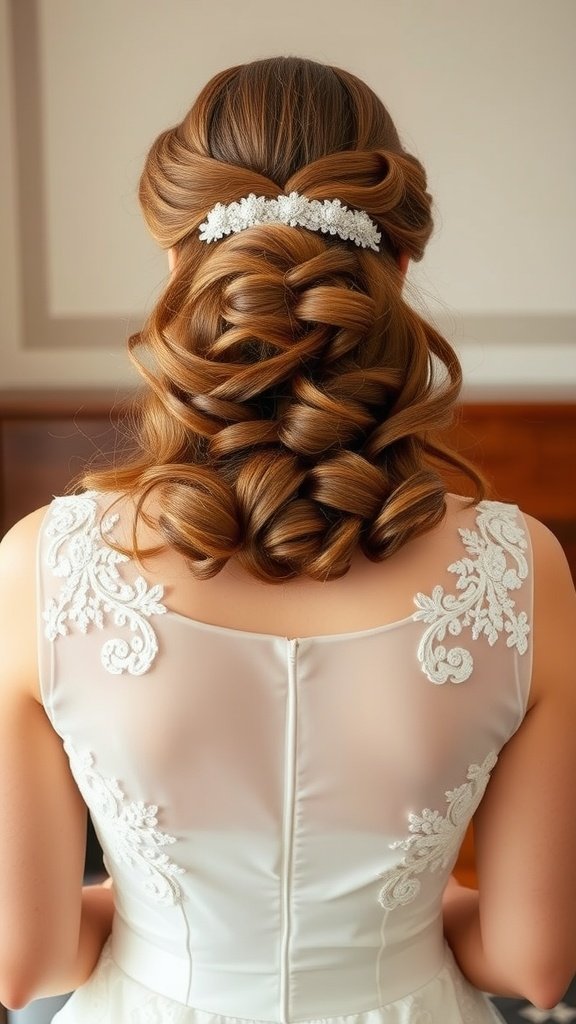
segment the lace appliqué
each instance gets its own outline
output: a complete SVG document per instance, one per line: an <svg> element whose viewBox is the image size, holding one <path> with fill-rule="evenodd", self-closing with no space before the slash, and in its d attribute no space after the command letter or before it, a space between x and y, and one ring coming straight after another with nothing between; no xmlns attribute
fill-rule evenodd
<svg viewBox="0 0 576 1024"><path fill-rule="evenodd" d="M158 902L164 904L175 904L181 902L182 896L180 886L175 876L185 873L183 868L176 865L160 848L177 842L177 838L157 829L158 805L148 805L141 801L129 801L122 791L116 779L100 775L94 767L94 756L90 751L79 755L70 740L66 738L64 748L69 757L72 772L87 805L93 811L95 820L102 832L106 850L117 863L127 865L143 877L145 890Z"/></svg>
<svg viewBox="0 0 576 1024"><path fill-rule="evenodd" d="M530 630L526 613L515 614L515 602L508 591L519 589L528 574L528 564L523 552L528 548L525 534L516 521L516 507L499 502L483 501L478 504L477 531L459 529L466 551L475 558L465 557L447 567L448 571L458 575L456 586L461 595L445 594L442 586L435 586L430 597L419 592L414 599L419 610L413 614L414 620L422 620L430 625L421 638L417 653L423 671L431 682L442 684L448 681L459 683L469 678L473 669L473 659L470 651L463 647L446 648L442 643L447 631L453 636L459 636L464 627L472 627L472 640L485 635L490 645L494 644L503 630L508 634L507 647L515 647L521 655L527 650L527 635Z"/></svg>
<svg viewBox="0 0 576 1024"><path fill-rule="evenodd" d="M91 624L102 630L104 623L104 613L111 613L115 627L128 626L134 635L129 641L119 637L105 641L101 651L101 660L104 667L111 674L129 673L135 675L144 674L150 667L158 650L155 633L147 620L151 615L164 613L167 609L159 602L164 593L161 584L149 587L140 575L131 585L121 579L117 566L130 559L103 543L96 517L97 505L94 497L95 492L55 498L46 532L51 539L47 554L47 563L55 575L64 580L58 599L49 602L43 614L46 637L51 641L68 633L72 623L85 634ZM116 514L104 516L101 525L102 535L109 534L120 517Z"/></svg>
<svg viewBox="0 0 576 1024"><path fill-rule="evenodd" d="M385 879L385 883L379 893L378 900L385 909L390 910L412 901L420 891L421 884L416 876L427 869L434 871L441 867L446 868L457 854L469 821L480 803L497 759L496 753L490 752L481 765L473 764L467 769L467 782L453 790L446 791L447 811L444 817L436 810L424 808L420 814L409 814L409 830L412 834L409 838L390 844L390 849L404 849L406 854L401 863L377 876Z"/></svg>

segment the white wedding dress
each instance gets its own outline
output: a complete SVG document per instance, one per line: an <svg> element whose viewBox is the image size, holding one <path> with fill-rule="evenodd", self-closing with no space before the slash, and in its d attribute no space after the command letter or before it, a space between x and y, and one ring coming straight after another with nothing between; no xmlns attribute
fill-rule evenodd
<svg viewBox="0 0 576 1024"><path fill-rule="evenodd" d="M488 1024L501 1019L489 1000L465 981L443 937L441 899L464 833L483 795L501 749L523 720L529 694L532 585L528 530L517 507L488 501L459 514L463 527L432 542L411 617L360 632L295 639L204 624L172 611L161 581L144 581L134 561L118 555L105 540L114 536L115 514L99 517L111 506L111 496L93 492L53 499L43 523L38 550L40 670L44 706L69 755L71 769L91 813L114 883L116 910L112 934L93 973L53 1019L56 1024L227 1024L234 1022L321 1022L332 1024Z"/></svg>

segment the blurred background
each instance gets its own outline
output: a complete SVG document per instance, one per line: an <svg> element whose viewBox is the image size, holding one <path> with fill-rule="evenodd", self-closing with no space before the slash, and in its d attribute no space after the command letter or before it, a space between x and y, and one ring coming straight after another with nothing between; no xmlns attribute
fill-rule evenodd
<svg viewBox="0 0 576 1024"><path fill-rule="evenodd" d="M112 451L126 399L137 383L126 354L126 336L138 329L167 278L167 261L146 233L137 205L136 186L148 147L159 132L180 120L205 82L223 67L270 55L298 55L345 67L366 80L388 107L405 146L424 163L435 202L436 229L422 264L409 267L404 295L458 349L466 379L458 421L451 434L463 452L480 464L493 485L492 498L514 501L546 523L562 541L576 576L576 138L574 129L576 1L567 0L311 0L103 0L0 0L0 532L65 488L88 460L102 460ZM9 1019L47 1024L56 1005L39 1002ZM462 850L461 879L474 882L471 836ZM99 871L98 849L90 836L87 872ZM528 1007L506 1005L510 1020L530 1020Z"/></svg>

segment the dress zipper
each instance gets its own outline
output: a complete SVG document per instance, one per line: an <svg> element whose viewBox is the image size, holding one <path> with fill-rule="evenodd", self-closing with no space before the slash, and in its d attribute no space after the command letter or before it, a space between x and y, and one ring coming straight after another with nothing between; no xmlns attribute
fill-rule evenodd
<svg viewBox="0 0 576 1024"><path fill-rule="evenodd" d="M298 639L288 640L288 687L285 748L285 778L283 832L282 910L283 926L281 949L280 992L280 1021L285 1024L290 1020L289 994L290 972L290 959L289 950L291 921L290 916L293 846L294 812L295 806L297 693L297 661Z"/></svg>

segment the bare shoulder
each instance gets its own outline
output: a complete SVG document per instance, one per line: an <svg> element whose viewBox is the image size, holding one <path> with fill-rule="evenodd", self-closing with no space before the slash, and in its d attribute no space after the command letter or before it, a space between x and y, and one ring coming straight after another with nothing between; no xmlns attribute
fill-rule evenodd
<svg viewBox="0 0 576 1024"><path fill-rule="evenodd" d="M0 646L2 650L2 663L0 669L0 694L15 687L31 694L39 701L39 690L37 665L36 606L36 555L38 538L42 523L50 506L46 505L35 510L17 522L4 536L0 542Z"/></svg>
<svg viewBox="0 0 576 1024"><path fill-rule="evenodd" d="M7 587L18 587L28 582L28 576L34 585L35 578L36 548L41 525L50 506L45 505L28 514L11 527L0 541L0 586L4 592Z"/></svg>
<svg viewBox="0 0 576 1024"><path fill-rule="evenodd" d="M573 640L576 630L576 591L569 563L560 541L546 525L532 516L523 513L530 538L533 560L533 662L530 705L544 698L566 701L576 710L576 683L574 679L572 654Z"/></svg>
<svg viewBox="0 0 576 1024"><path fill-rule="evenodd" d="M553 532L544 523L523 512L530 538L533 560L535 614L544 616L553 609L558 614L561 610L559 606L565 601L569 610L573 611L573 605L576 595L570 567L567 557L560 542Z"/></svg>
<svg viewBox="0 0 576 1024"><path fill-rule="evenodd" d="M560 542L553 532L542 522L523 511L522 514L528 528L535 558L544 555L544 562L550 557L555 558L560 562L567 562L562 546Z"/></svg>
<svg viewBox="0 0 576 1024"><path fill-rule="evenodd" d="M50 506L44 505L28 514L14 524L4 535L0 541L0 556L3 560L2 568L10 564L9 560L14 556L18 557L28 550L30 543L37 540L41 525Z"/></svg>

